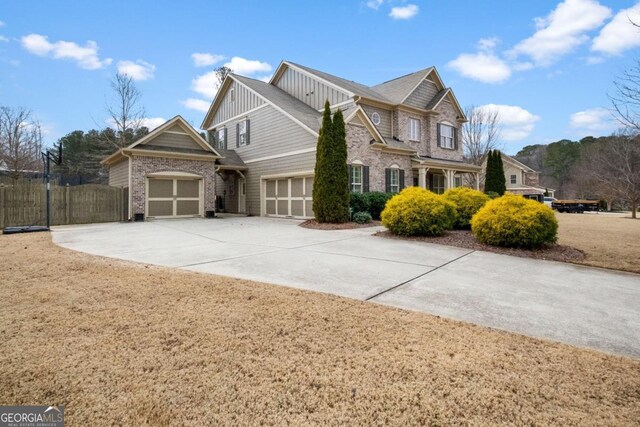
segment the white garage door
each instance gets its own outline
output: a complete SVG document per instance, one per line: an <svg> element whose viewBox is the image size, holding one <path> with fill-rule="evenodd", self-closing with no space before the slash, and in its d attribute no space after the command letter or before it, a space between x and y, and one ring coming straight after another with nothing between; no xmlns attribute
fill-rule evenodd
<svg viewBox="0 0 640 427"><path fill-rule="evenodd" d="M148 178L147 205L147 217L156 218L183 217L200 216L202 203L201 194L201 190L202 180L190 178Z"/></svg>
<svg viewBox="0 0 640 427"><path fill-rule="evenodd" d="M286 178L272 179L266 180L265 203L266 207L265 211L267 216L302 218L313 218L312 201L313 177L290 177Z"/></svg>

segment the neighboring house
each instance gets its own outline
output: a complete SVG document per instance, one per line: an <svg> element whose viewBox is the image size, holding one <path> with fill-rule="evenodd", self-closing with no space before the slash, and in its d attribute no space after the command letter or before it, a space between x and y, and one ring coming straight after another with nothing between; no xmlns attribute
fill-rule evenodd
<svg viewBox="0 0 640 427"><path fill-rule="evenodd" d="M451 89L445 86L435 68L431 67L372 87L367 86L284 60L268 83L233 74L224 80L201 126L208 133L210 143L220 156L216 163L216 193L219 197L218 207L226 211L269 216L303 218L312 218L312 192L317 140L325 100L329 100L332 110L342 109L345 116L350 188L357 192L380 191L397 192L412 184L440 193L449 188L462 185L464 174L473 174L477 179L481 168L464 162L458 130L467 120Z"/></svg>
<svg viewBox="0 0 640 427"><path fill-rule="evenodd" d="M129 188L127 193L129 218L139 220L146 218L173 217L213 216L215 200L215 168L222 156L215 150L180 116L176 116L134 143L117 151L101 162L109 168L109 185Z"/></svg>
<svg viewBox="0 0 640 427"><path fill-rule="evenodd" d="M502 153L502 158L507 192L522 195L526 197L540 199L544 194L548 190L549 196L554 197L554 189L541 187L539 185L539 172L520 162L512 157ZM486 158L482 166L484 171L486 168Z"/></svg>

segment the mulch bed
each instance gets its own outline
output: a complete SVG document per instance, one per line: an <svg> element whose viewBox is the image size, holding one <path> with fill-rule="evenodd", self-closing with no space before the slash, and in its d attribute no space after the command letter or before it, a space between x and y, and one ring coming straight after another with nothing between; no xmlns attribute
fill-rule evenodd
<svg viewBox="0 0 640 427"><path fill-rule="evenodd" d="M468 249L486 251L506 255L522 257L573 263L582 261L585 257L585 253L572 247L563 245L555 245L539 249L532 250L528 249L508 248L497 247L484 244L477 241L470 230L453 230L446 232L443 236L435 237L402 237L394 235L387 230L375 234L376 236L406 240L421 241L429 243L439 244L464 248Z"/></svg>
<svg viewBox="0 0 640 427"><path fill-rule="evenodd" d="M340 224L328 223L319 223L314 220L308 220L298 225L305 228L324 230L339 230L354 229L371 227L380 226L382 222L378 221L373 221L367 224L360 224L353 222L344 223Z"/></svg>

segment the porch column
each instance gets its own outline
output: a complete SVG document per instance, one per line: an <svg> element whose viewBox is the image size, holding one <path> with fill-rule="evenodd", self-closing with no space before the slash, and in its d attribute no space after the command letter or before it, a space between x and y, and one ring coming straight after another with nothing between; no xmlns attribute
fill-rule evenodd
<svg viewBox="0 0 640 427"><path fill-rule="evenodd" d="M453 188L453 178L455 171L445 169L443 170L445 177L445 191L451 188Z"/></svg>
<svg viewBox="0 0 640 427"><path fill-rule="evenodd" d="M475 172L475 189L479 191L480 189L480 174L479 172Z"/></svg>
<svg viewBox="0 0 640 427"><path fill-rule="evenodd" d="M427 187L427 179L426 181L427 172L429 168L421 168L418 170L419 176L419 187L422 188L426 189Z"/></svg>

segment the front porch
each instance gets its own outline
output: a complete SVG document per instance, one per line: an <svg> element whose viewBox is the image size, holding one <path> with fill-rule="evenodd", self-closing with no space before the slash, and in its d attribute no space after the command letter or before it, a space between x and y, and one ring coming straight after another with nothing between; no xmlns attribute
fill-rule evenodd
<svg viewBox="0 0 640 427"><path fill-rule="evenodd" d="M459 187L465 185L479 190L481 167L474 165L461 162L439 159L419 157L413 159L413 173L414 181L412 185L427 189L437 194L441 194L451 188Z"/></svg>

